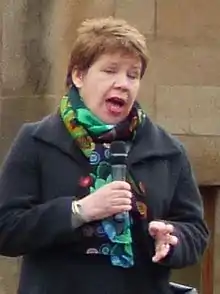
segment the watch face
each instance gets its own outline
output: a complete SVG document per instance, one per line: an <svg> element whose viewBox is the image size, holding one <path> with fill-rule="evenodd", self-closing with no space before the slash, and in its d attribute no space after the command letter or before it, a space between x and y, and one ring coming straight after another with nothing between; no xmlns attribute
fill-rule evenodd
<svg viewBox="0 0 220 294"><path fill-rule="evenodd" d="M78 214L78 210L76 205L76 201L73 201L72 204L72 210L73 214L77 215Z"/></svg>
<svg viewBox="0 0 220 294"><path fill-rule="evenodd" d="M82 216L82 208L80 204L79 205L78 201L73 201L72 206L72 211L75 217L77 217L78 220L79 218L79 220L84 222L85 221L83 217Z"/></svg>
<svg viewBox="0 0 220 294"><path fill-rule="evenodd" d="M77 200L75 203L76 211L77 213L81 215L81 206Z"/></svg>

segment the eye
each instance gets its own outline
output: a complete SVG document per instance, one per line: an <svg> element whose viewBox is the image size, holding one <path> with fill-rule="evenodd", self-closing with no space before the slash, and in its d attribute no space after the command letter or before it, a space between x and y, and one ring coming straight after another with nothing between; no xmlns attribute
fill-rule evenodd
<svg viewBox="0 0 220 294"><path fill-rule="evenodd" d="M128 72L127 76L131 79L139 79L140 77L140 73L138 72Z"/></svg>
<svg viewBox="0 0 220 294"><path fill-rule="evenodd" d="M108 74L112 74L116 73L116 69L112 68L107 68L102 71Z"/></svg>

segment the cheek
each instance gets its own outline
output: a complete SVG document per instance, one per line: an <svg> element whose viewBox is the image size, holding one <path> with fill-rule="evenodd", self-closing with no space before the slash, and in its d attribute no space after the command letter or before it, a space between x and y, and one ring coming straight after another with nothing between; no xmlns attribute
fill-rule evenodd
<svg viewBox="0 0 220 294"><path fill-rule="evenodd" d="M111 90L113 83L109 80L104 80L100 81L101 82L95 84L93 88L94 95L99 97L100 100L102 100L108 92L109 91Z"/></svg>
<svg viewBox="0 0 220 294"><path fill-rule="evenodd" d="M133 99L135 100L139 91L140 87L140 82L138 82L134 84L131 89L131 94Z"/></svg>

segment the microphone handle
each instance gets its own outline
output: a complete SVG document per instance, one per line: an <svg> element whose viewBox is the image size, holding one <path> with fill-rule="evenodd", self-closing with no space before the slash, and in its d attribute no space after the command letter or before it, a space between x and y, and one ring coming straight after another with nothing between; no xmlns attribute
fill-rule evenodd
<svg viewBox="0 0 220 294"><path fill-rule="evenodd" d="M112 177L113 181L126 181L126 176L127 166L125 164L122 164L118 165L112 165Z"/></svg>
<svg viewBox="0 0 220 294"><path fill-rule="evenodd" d="M112 177L113 181L126 181L126 177L127 167L125 164L122 164L118 165L112 165ZM113 217L119 222L123 222L124 218L128 215L128 212L122 212L124 213L119 213Z"/></svg>

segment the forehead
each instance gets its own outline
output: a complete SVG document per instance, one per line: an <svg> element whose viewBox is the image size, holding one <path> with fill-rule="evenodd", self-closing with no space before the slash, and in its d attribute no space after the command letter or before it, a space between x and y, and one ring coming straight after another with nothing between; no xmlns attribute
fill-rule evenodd
<svg viewBox="0 0 220 294"><path fill-rule="evenodd" d="M116 52L114 53L107 53L100 55L94 63L93 65L95 66L113 65L126 65L130 67L134 67L141 68L141 61L140 57L134 54L121 52Z"/></svg>

